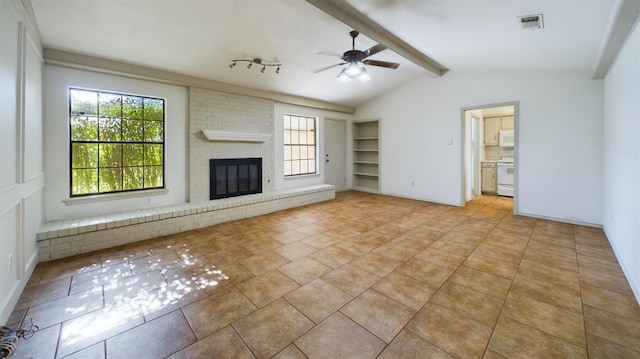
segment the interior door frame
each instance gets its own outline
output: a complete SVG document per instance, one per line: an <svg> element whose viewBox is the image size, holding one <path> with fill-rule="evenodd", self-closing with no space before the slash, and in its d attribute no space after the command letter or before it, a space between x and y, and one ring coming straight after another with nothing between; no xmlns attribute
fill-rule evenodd
<svg viewBox="0 0 640 359"><path fill-rule="evenodd" d="M460 173L461 185L459 206L464 207L466 202L466 185L467 187L465 172L466 169L465 154L467 150L466 135L467 127L465 117L465 112L473 110L507 106L514 106L514 133L515 137L514 156L514 186L513 209L513 214L518 215L519 211L519 202L518 197L519 187L518 183L519 151L520 144L519 137L519 101L517 100L505 102L470 106L461 107L461 122L460 141L461 145L460 160Z"/></svg>

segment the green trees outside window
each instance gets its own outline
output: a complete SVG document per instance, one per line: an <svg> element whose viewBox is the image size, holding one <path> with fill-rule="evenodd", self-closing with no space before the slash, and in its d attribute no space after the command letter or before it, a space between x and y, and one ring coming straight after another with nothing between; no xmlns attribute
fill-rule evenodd
<svg viewBox="0 0 640 359"><path fill-rule="evenodd" d="M69 92L70 104L70 160L71 196L77 196L136 190L164 188L164 99L71 88Z"/></svg>

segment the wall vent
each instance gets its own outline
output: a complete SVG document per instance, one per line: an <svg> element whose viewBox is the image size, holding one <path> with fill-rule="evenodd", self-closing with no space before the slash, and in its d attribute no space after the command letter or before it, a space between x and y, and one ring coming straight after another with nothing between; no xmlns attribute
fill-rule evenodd
<svg viewBox="0 0 640 359"><path fill-rule="evenodd" d="M522 30L535 30L544 28L543 15L541 14L536 14L534 15L530 15L522 16L518 17Z"/></svg>

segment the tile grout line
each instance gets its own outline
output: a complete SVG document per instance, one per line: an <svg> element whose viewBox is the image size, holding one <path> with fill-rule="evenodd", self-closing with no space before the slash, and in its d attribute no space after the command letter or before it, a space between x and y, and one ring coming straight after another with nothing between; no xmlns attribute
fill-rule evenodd
<svg viewBox="0 0 640 359"><path fill-rule="evenodd" d="M491 329L491 333L488 340L482 355L485 356L488 350L494 351L490 347L497 326L501 319L508 299L511 292L511 288L513 287L513 283L519 271L527 248L528 248L532 233L535 228L535 226L538 222L536 219L532 228L532 231L527 240L527 244L522 252L518 266L510 282L509 288L506 295L504 299L495 323ZM501 355L503 354L496 352ZM498 224L502 221L501 220Z"/></svg>

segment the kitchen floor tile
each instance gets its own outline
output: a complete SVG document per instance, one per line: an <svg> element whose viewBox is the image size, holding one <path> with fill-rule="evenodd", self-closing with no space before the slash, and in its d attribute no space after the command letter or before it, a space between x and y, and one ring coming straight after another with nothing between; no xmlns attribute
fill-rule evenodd
<svg viewBox="0 0 640 359"><path fill-rule="evenodd" d="M511 286L511 281L500 277L468 266L462 265L452 274L449 280L460 285L467 287L492 297L497 300L504 301Z"/></svg>
<svg viewBox="0 0 640 359"><path fill-rule="evenodd" d="M405 306L374 290L370 289L365 292L356 298L340 310L344 314L357 323L374 334L379 338L389 343L413 316L417 312Z"/></svg>
<svg viewBox="0 0 640 359"><path fill-rule="evenodd" d="M201 339L226 326L241 318L257 309L250 300L243 295L239 290L233 288L216 296L211 296L187 306L182 309L186 318L198 339Z"/></svg>
<svg viewBox="0 0 640 359"><path fill-rule="evenodd" d="M474 252L468 257L463 264L467 266L511 280L515 277L516 272L518 268L518 265L513 263L494 258L485 254Z"/></svg>
<svg viewBox="0 0 640 359"><path fill-rule="evenodd" d="M454 356L467 358L476 357L481 357L489 340L492 331L491 328L484 326L453 311L436 304L428 302L408 324L407 329Z"/></svg>
<svg viewBox="0 0 640 359"><path fill-rule="evenodd" d="M144 324L144 319L138 302L134 300L125 300L88 313L64 322L60 331L57 355L59 357L63 357L81 350L138 326Z"/></svg>
<svg viewBox="0 0 640 359"><path fill-rule="evenodd" d="M251 279L236 286L243 293L257 306L261 307L277 299L298 288L300 285L285 275L278 271L272 271Z"/></svg>
<svg viewBox="0 0 640 359"><path fill-rule="evenodd" d="M424 358L443 359L451 359L456 358L423 339L406 329L401 331L386 349L382 353L378 358L381 359L394 359L398 358L409 359L420 359Z"/></svg>
<svg viewBox="0 0 640 359"><path fill-rule="evenodd" d="M355 258L357 258L357 256L347 251L342 249L335 246L331 246L318 251L309 256L335 269L341 266Z"/></svg>
<svg viewBox="0 0 640 359"><path fill-rule="evenodd" d="M640 321L633 320L626 317L586 305L584 309L586 330L588 334L595 335L635 351L640 352Z"/></svg>
<svg viewBox="0 0 640 359"><path fill-rule="evenodd" d="M454 270L449 268L445 267L415 258L413 258L398 268L397 267L396 271L435 287L439 287L447 280Z"/></svg>
<svg viewBox="0 0 640 359"><path fill-rule="evenodd" d="M284 298L314 322L318 323L336 311L353 298L353 297L319 278L286 295Z"/></svg>
<svg viewBox="0 0 640 359"><path fill-rule="evenodd" d="M375 290L417 311L425 304L437 289L413 278L407 276L398 272L394 272L381 280L373 286Z"/></svg>
<svg viewBox="0 0 640 359"><path fill-rule="evenodd" d="M402 264L402 261L397 260L389 258L379 254L370 252L359 257L351 261L350 263L355 266L365 270L380 277L387 275L400 265Z"/></svg>
<svg viewBox="0 0 640 359"><path fill-rule="evenodd" d="M450 310L469 319L473 320L487 327L492 328L496 323L502 307L503 301L497 300L490 296L450 281L448 281L432 297L429 302Z"/></svg>
<svg viewBox="0 0 640 359"><path fill-rule="evenodd" d="M538 300L514 293L510 293L503 311L502 315L509 317L539 330L555 336L582 347L586 346L585 336L584 319L582 315L555 306Z"/></svg>
<svg viewBox="0 0 640 359"><path fill-rule="evenodd" d="M303 242L295 242L283 246L275 250L277 253L291 261L295 261L296 260L307 256L312 253L317 251L318 249Z"/></svg>
<svg viewBox="0 0 640 359"><path fill-rule="evenodd" d="M318 261L308 257L304 257L279 268L279 271L296 281L298 284L303 285L315 279L332 270L332 268L323 264Z"/></svg>
<svg viewBox="0 0 640 359"><path fill-rule="evenodd" d="M279 299L256 311L232 324L232 325L257 358L269 358L279 352L314 326L313 322L308 319L283 299Z"/></svg>
<svg viewBox="0 0 640 359"><path fill-rule="evenodd" d="M577 346L551 335L528 326L510 318L504 316L500 318L488 347L492 350L508 358L515 357L538 358L587 358L587 353L584 347Z"/></svg>
<svg viewBox="0 0 640 359"><path fill-rule="evenodd" d="M183 359L202 358L221 359L225 358L250 359L255 358L239 336L231 326L227 326L196 342L168 357L167 359Z"/></svg>
<svg viewBox="0 0 640 359"><path fill-rule="evenodd" d="M295 345L309 358L374 358L385 348L385 343L364 329L340 312L337 312L295 341Z"/></svg>
<svg viewBox="0 0 640 359"><path fill-rule="evenodd" d="M174 353L195 342L196 339L187 322L182 312L178 310L168 314L106 340L107 357L116 358L122 358L126 357L137 358L162 358ZM158 340L161 338L165 340Z"/></svg>
<svg viewBox="0 0 640 359"><path fill-rule="evenodd" d="M290 262L289 260L275 252L268 252L246 258L239 261L241 264L255 275L257 276L267 272L275 269Z"/></svg>
<svg viewBox="0 0 640 359"><path fill-rule="evenodd" d="M322 276L322 279L349 294L353 296L356 296L363 292L377 282L381 278L377 276L350 264L346 264Z"/></svg>

